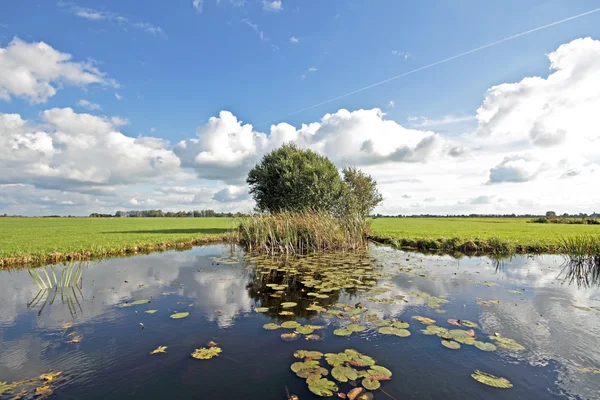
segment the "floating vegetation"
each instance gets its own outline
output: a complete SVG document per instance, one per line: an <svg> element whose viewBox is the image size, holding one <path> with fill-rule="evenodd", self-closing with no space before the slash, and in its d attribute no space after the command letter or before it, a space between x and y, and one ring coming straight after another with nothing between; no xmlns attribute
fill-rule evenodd
<svg viewBox="0 0 600 400"><path fill-rule="evenodd" d="M455 350L460 349L460 347L461 347L459 343L451 340L442 340L441 343L444 347Z"/></svg>
<svg viewBox="0 0 600 400"><path fill-rule="evenodd" d="M263 325L263 328L267 330L275 330L281 328L281 326L275 323L268 323Z"/></svg>
<svg viewBox="0 0 600 400"><path fill-rule="evenodd" d="M353 332L345 328L340 328L335 330L334 330L333 334L337 336L350 336L352 333Z"/></svg>
<svg viewBox="0 0 600 400"><path fill-rule="evenodd" d="M298 304L294 302L284 302L280 304L282 308L291 308L296 306Z"/></svg>
<svg viewBox="0 0 600 400"><path fill-rule="evenodd" d="M286 321L281 324L282 329L283 328L288 329L295 329L299 327L300 325L298 322L294 321Z"/></svg>
<svg viewBox="0 0 600 400"><path fill-rule="evenodd" d="M150 300L148 299L143 299L141 300L137 300L132 302L128 302L121 304L118 305L118 307L123 308L150 303Z"/></svg>
<svg viewBox="0 0 600 400"><path fill-rule="evenodd" d="M496 305L500 304L500 300L485 300L481 298L477 298L476 301L479 304L485 306Z"/></svg>
<svg viewBox="0 0 600 400"><path fill-rule="evenodd" d="M83 340L83 336L80 335L75 332L73 332L67 336L71 337L69 338L71 339L66 342L69 343L74 344L79 343Z"/></svg>
<svg viewBox="0 0 600 400"><path fill-rule="evenodd" d="M346 329L352 332L361 332L367 329L365 326L356 324L351 324L347 326L346 325Z"/></svg>
<svg viewBox="0 0 600 400"><path fill-rule="evenodd" d="M307 326L300 326L296 328L296 332L305 335L312 334L314 330Z"/></svg>
<svg viewBox="0 0 600 400"><path fill-rule="evenodd" d="M508 293L517 294L523 294L523 292L524 291L511 289L506 291L510 292Z"/></svg>
<svg viewBox="0 0 600 400"><path fill-rule="evenodd" d="M475 341L474 344L475 347L483 351L493 351L497 350L497 347L493 344L480 341Z"/></svg>
<svg viewBox="0 0 600 400"><path fill-rule="evenodd" d="M153 314L157 312L158 310L153 309L151 310L146 310L145 313L149 314Z"/></svg>
<svg viewBox="0 0 600 400"><path fill-rule="evenodd" d="M282 339L285 341L293 341L298 339L301 335L298 333L293 332L291 333L284 333L280 335L281 339Z"/></svg>
<svg viewBox="0 0 600 400"><path fill-rule="evenodd" d="M521 351L525 350L525 348L514 340L512 339L506 338L499 335L493 335L489 338L494 341L495 341L498 346L504 349L516 351Z"/></svg>
<svg viewBox="0 0 600 400"><path fill-rule="evenodd" d="M461 320L460 323L464 326L472 328L480 329L479 325L477 323L467 320Z"/></svg>
<svg viewBox="0 0 600 400"><path fill-rule="evenodd" d="M596 368L586 367L582 367L577 369L579 372L596 374L600 374L600 369Z"/></svg>
<svg viewBox="0 0 600 400"><path fill-rule="evenodd" d="M410 331L409 331L405 329L401 329L393 327L382 327L377 331L381 334L386 335L394 335L400 337L407 337L411 335Z"/></svg>
<svg viewBox="0 0 600 400"><path fill-rule="evenodd" d="M588 307L574 305L570 305L569 307L583 311L593 311L593 309Z"/></svg>
<svg viewBox="0 0 600 400"><path fill-rule="evenodd" d="M196 349L191 355L193 358L203 360L208 360L213 358L219 355L222 351L222 349L216 346L213 347Z"/></svg>
<svg viewBox="0 0 600 400"><path fill-rule="evenodd" d="M309 340L316 341L321 340L321 337L318 335L314 334L310 334L310 335L305 336L305 340Z"/></svg>
<svg viewBox="0 0 600 400"><path fill-rule="evenodd" d="M178 312L180 313L175 313L170 316L171 319L180 319L185 318L189 316L189 312Z"/></svg>
<svg viewBox="0 0 600 400"><path fill-rule="evenodd" d="M62 374L62 372L58 371L53 371L55 372L50 371L52 372L45 373L40 375L39 378L41 380L49 383L56 379L56 378Z"/></svg>
<svg viewBox="0 0 600 400"><path fill-rule="evenodd" d="M355 381L361 378L362 387L369 390L377 390L381 385L380 381L391 380L392 372L383 366L376 366L374 359L351 349L348 349L340 353L328 353L324 355L326 362L331 368L331 376L340 384L348 383L356 387ZM290 368L299 377L305 379L310 391L319 396L330 397L340 390L334 382L323 377L329 374L328 369L323 367L320 362L324 354L319 352L299 350L294 353L294 357L303 359L303 362L294 362ZM363 388L354 387L345 394L342 390L338 393L338 397L355 400L372 399L372 396L365 395Z"/></svg>
<svg viewBox="0 0 600 400"><path fill-rule="evenodd" d="M417 320L422 323L426 325L430 325L435 324L436 321L430 318L425 317L421 316L413 316L412 318Z"/></svg>
<svg viewBox="0 0 600 400"><path fill-rule="evenodd" d="M442 337L447 337L445 336L451 337L448 329L434 325L428 325L426 329L420 331L424 334L427 335L436 335Z"/></svg>
<svg viewBox="0 0 600 400"><path fill-rule="evenodd" d="M150 353L152 355L162 353L166 353L167 346L158 346L158 348L154 350Z"/></svg>
<svg viewBox="0 0 600 400"><path fill-rule="evenodd" d="M289 311L283 311L279 312L279 315L282 316L293 316L294 314L293 312Z"/></svg>
<svg viewBox="0 0 600 400"><path fill-rule="evenodd" d="M470 376L475 380L485 385L498 388L512 388L513 386L511 382L507 378L499 377L477 370Z"/></svg>

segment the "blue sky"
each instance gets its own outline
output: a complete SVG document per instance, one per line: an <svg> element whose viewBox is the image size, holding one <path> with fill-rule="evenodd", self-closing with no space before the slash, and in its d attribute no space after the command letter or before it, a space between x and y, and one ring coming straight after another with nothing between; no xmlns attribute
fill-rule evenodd
<svg viewBox="0 0 600 400"><path fill-rule="evenodd" d="M489 88L535 76L546 78L550 74L548 54L578 38L600 39L600 12L539 31L299 113L304 109L352 91L518 33L594 9L599 2L590 0L565 1L541 0L490 2L466 1L320 1L204 0L200 11L191 0L179 1L150 0L145 2L99 1L57 2L24 0L3 2L0 6L0 48L6 48L15 37L26 43L44 42L59 52L71 54L74 62L90 61L103 75L105 83L71 85L58 78L53 83L57 92L40 103L16 94L0 102L0 113L17 114L30 125L40 123L40 116L45 110L72 108L78 113L127 119L128 125L118 124L124 136L153 136L170 142L163 146L170 151L178 142L196 138L196 130L225 109L240 120L269 135L271 123L286 122L299 129L303 123L319 122L328 112L380 109L386 114L383 118L409 129L430 130L446 139L461 136L464 143L483 121L476 118ZM182 159L183 185L217 189L237 182L194 176L194 166ZM412 204L388 206L388 212L451 211L459 200L431 209L422 201L432 196L421 198L421 206L411 210ZM119 191L151 190L151 182L114 182ZM31 185L39 189L35 179L13 179L4 183ZM12 204L5 209L28 212L29 206ZM128 204L120 201L102 203L108 209ZM390 177L373 169L373 174L385 180ZM387 189L395 197L401 195L401 189ZM249 207L249 202L244 202L226 207ZM238 184L228 192L243 191L242 184ZM85 213L91 207L82 205L77 212ZM210 204L179 204L183 208ZM388 171L396 167L393 162L385 165ZM535 207L547 207L555 204L543 203ZM483 181L480 196L486 196ZM404 169L416 166L401 164ZM491 194L497 198L509 195Z"/></svg>

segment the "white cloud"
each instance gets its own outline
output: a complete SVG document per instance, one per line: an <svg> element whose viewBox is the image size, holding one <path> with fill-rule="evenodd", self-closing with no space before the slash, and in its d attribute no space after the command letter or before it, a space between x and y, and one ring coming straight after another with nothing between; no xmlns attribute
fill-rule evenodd
<svg viewBox="0 0 600 400"><path fill-rule="evenodd" d="M506 182L527 182L533 180L541 170L541 166L539 162L531 158L523 156L511 156L509 157L505 157L501 163L490 170L490 175L489 182L490 184Z"/></svg>
<svg viewBox="0 0 600 400"><path fill-rule="evenodd" d="M293 44L298 44L300 41L300 39L295 37L296 36L291 36L293 37L290 37L289 41Z"/></svg>
<svg viewBox="0 0 600 400"><path fill-rule="evenodd" d="M432 119L424 117L413 117L415 116L408 117L408 122L409 120L411 126L423 128L436 127L455 124L467 123L476 121L476 116L470 116L458 117L456 116L448 115L438 119Z"/></svg>
<svg viewBox="0 0 600 400"><path fill-rule="evenodd" d="M396 104L395 105L395 101L391 100L388 103L388 108L395 108Z"/></svg>
<svg viewBox="0 0 600 400"><path fill-rule="evenodd" d="M80 99L77 103L77 105L91 111L97 110L101 110L101 106L98 104L84 99Z"/></svg>
<svg viewBox="0 0 600 400"><path fill-rule="evenodd" d="M404 52L397 50L392 50L392 52L391 53L396 56L400 56L400 57L404 58L405 61L412 57L410 53L406 52Z"/></svg>
<svg viewBox="0 0 600 400"><path fill-rule="evenodd" d="M203 12L204 0L193 0L193 6L197 11L199 13Z"/></svg>
<svg viewBox="0 0 600 400"><path fill-rule="evenodd" d="M301 79L305 79L307 78L309 74L317 72L319 70L315 67L310 67L301 75Z"/></svg>
<svg viewBox="0 0 600 400"><path fill-rule="evenodd" d="M115 94L114 94L116 99L119 100L121 100L123 98L119 93L115 92Z"/></svg>
<svg viewBox="0 0 600 400"><path fill-rule="evenodd" d="M43 103L56 94L58 88L64 85L70 85L83 87L94 84L118 87L116 81L108 78L90 62L72 62L70 54L60 52L44 42L27 43L15 37L6 48L0 48L0 99L10 101L12 97L21 97L32 103Z"/></svg>
<svg viewBox="0 0 600 400"><path fill-rule="evenodd" d="M248 188L241 186L227 186L227 187L219 191L214 194L213 199L214 200L225 203L233 202L237 202L249 199Z"/></svg>
<svg viewBox="0 0 600 400"><path fill-rule="evenodd" d="M126 17L110 11L94 9L86 7L82 7L72 3L60 3L59 1L58 5L77 17L96 22L101 21L108 21L113 22L124 29L127 27L132 27L157 36L164 36L164 32L161 27L152 24L147 22L135 22L131 21ZM194 0L194 6L197 1L203 2L200 0Z"/></svg>
<svg viewBox="0 0 600 400"><path fill-rule="evenodd" d="M283 10L282 1L280 0L264 0L262 1L263 5L263 10L271 12L278 12Z"/></svg>
<svg viewBox="0 0 600 400"><path fill-rule="evenodd" d="M264 32L260 29L258 25L254 23L250 20L246 18L242 19L241 22L245 24L255 31L262 41L268 40L265 37Z"/></svg>

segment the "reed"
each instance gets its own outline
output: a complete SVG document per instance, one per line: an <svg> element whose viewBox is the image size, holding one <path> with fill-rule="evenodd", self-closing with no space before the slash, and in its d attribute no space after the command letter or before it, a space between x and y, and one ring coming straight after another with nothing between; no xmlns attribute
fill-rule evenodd
<svg viewBox="0 0 600 400"><path fill-rule="evenodd" d="M566 237L561 239L560 251L565 257L565 277L571 280L575 279L579 282L583 281L586 286L600 283L600 235L580 235L582 236Z"/></svg>
<svg viewBox="0 0 600 400"><path fill-rule="evenodd" d="M237 229L233 237L246 251L273 254L303 254L321 251L348 251L362 249L368 245L369 225L367 220L357 215L353 215L342 217L335 217L325 212L283 212L276 214L260 214L240 219Z"/></svg>

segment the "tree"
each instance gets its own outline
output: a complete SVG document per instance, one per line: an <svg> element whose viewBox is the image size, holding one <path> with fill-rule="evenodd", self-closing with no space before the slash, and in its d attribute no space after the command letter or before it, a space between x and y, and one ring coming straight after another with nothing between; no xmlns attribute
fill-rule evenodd
<svg viewBox="0 0 600 400"><path fill-rule="evenodd" d="M353 215L357 214L365 218L369 216L376 206L380 204L384 199L377 189L377 182L369 175L354 167L345 167L342 172L343 176L343 185L338 207L337 213L343 215Z"/></svg>
<svg viewBox="0 0 600 400"><path fill-rule="evenodd" d="M336 205L342 190L342 182L336 167L329 159L310 150L303 150L292 144L286 144L264 156L260 162L248 173L247 182L250 188L249 192L253 197L259 210L274 213L284 211L332 211Z"/></svg>

